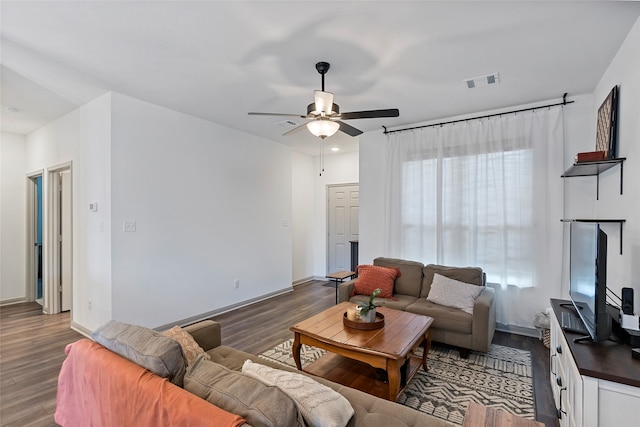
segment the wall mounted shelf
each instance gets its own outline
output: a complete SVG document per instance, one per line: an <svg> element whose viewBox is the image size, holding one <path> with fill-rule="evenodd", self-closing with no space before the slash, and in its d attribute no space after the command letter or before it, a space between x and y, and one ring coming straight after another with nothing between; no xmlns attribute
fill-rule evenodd
<svg viewBox="0 0 640 427"><path fill-rule="evenodd" d="M561 219L562 222L577 222L600 223L618 223L620 231L620 253L622 256L623 250L623 223L627 221L624 219Z"/></svg>
<svg viewBox="0 0 640 427"><path fill-rule="evenodd" d="M596 198L599 199L599 174L617 165L620 165L620 194L623 194L623 163L627 158L617 158L615 159L575 163L560 176L563 178L585 176L596 176L597 191Z"/></svg>

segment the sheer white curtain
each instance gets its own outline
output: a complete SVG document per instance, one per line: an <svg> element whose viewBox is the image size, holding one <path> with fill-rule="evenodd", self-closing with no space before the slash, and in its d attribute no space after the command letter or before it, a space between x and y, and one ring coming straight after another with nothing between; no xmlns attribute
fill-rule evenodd
<svg viewBox="0 0 640 427"><path fill-rule="evenodd" d="M507 325L530 327L535 314L549 305L548 297L556 295L561 283L563 231L561 222L563 207L563 185L560 177L563 169L563 112L561 106L429 127L390 134L387 141L387 186L385 190L387 226L388 255L404 259L455 266L480 266L486 273L488 282L496 288L498 322Z"/></svg>

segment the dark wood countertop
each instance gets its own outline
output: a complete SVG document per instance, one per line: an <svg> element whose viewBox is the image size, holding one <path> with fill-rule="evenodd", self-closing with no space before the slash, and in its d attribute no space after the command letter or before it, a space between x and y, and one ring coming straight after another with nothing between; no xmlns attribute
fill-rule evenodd
<svg viewBox="0 0 640 427"><path fill-rule="evenodd" d="M612 341L606 341L599 343L587 341L576 343L572 341L582 335L563 331L564 335L579 371L583 375L632 386L640 387L640 360L632 358L630 345L625 344L619 344ZM552 307L559 325L562 311L575 312L571 307L561 307L560 304L571 303L567 300L551 299Z"/></svg>

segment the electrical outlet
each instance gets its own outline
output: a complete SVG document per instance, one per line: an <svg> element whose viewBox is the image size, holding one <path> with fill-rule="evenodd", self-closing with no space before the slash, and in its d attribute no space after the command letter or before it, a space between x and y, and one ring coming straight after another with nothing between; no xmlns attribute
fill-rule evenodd
<svg viewBox="0 0 640 427"><path fill-rule="evenodd" d="M123 222L123 232L135 232L136 230L136 223L135 221L127 220Z"/></svg>
<svg viewBox="0 0 640 427"><path fill-rule="evenodd" d="M234 282L234 288L237 289L240 287L240 283L239 279L235 279Z"/></svg>

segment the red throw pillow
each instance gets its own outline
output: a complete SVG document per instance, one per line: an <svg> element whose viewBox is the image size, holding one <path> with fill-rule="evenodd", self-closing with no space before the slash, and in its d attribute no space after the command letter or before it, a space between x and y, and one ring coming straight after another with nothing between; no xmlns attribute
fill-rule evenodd
<svg viewBox="0 0 640 427"><path fill-rule="evenodd" d="M359 265L356 270L358 277L354 285L353 294L365 295L370 296L375 289L379 288L383 291L379 295L380 298L393 298L392 294L394 286L395 279L400 276L400 270L397 268L392 268L370 265Z"/></svg>

